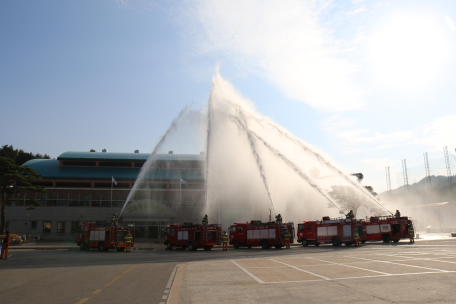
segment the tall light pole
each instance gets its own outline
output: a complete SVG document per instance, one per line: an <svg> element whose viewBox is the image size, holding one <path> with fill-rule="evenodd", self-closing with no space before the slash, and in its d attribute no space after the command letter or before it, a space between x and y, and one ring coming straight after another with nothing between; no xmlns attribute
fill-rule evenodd
<svg viewBox="0 0 456 304"><path fill-rule="evenodd" d="M269 218L269 222L273 221L272 220L271 217L271 213L272 209L270 207L269 209L270 213Z"/></svg>

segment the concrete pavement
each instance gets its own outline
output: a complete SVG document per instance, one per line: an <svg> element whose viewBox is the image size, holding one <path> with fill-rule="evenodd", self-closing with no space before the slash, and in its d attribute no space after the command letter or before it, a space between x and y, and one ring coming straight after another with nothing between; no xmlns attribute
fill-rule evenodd
<svg viewBox="0 0 456 304"><path fill-rule="evenodd" d="M252 252L251 256L244 258L230 258L214 261L203 261L180 264L177 273L168 304L185 303L305 303L427 303L431 302L444 303L455 303L456 295L456 239L451 241L423 243L379 246L345 247L335 248L331 246L296 248L289 250L281 250L282 254L264 256Z"/></svg>
<svg viewBox="0 0 456 304"><path fill-rule="evenodd" d="M0 260L0 276L7 279L0 284L1 303L112 303L209 303L270 303L274 302L293 303L305 302L316 303L326 302L337 303L352 302L367 303L421 303L425 302L454 303L456 286L456 238L439 240L423 240L412 244L401 242L397 244L367 243L362 247L336 247L328 245L302 247L297 245L288 250L282 249L263 250L259 248L233 250L231 246L226 253L217 247L210 251L166 250L139 250L129 253L112 251L102 252L97 250L85 251L60 249L54 250L11 250L9 260ZM179 263L174 280L170 280L175 268Z"/></svg>

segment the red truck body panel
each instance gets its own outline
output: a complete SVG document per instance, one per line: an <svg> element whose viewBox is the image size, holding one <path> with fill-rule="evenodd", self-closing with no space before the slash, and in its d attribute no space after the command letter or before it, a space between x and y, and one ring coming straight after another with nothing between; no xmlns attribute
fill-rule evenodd
<svg viewBox="0 0 456 304"><path fill-rule="evenodd" d="M408 226L413 224L412 219L408 217L403 217L397 218L393 216L383 216L379 217L369 217L371 218L363 223L366 236L366 240L371 241L383 241L388 244L390 241L397 242L401 239L409 238L408 230Z"/></svg>
<svg viewBox="0 0 456 304"><path fill-rule="evenodd" d="M353 232L356 227L360 236L360 240L364 240L366 239L363 228L363 221L351 219L330 219L329 217L325 217L320 221L305 221L302 223L298 224L298 242L302 242L305 247L309 244L319 245L321 243L332 243L336 246L340 246L343 242L347 245L354 244Z"/></svg>
<svg viewBox="0 0 456 304"><path fill-rule="evenodd" d="M77 244L83 249L97 248L101 250L117 249L120 251L124 250L125 246L124 236L128 230L133 237L131 246L133 247L134 243L134 227L130 226L111 226L110 224L94 222L88 222L81 225L81 230L78 236Z"/></svg>
<svg viewBox="0 0 456 304"><path fill-rule="evenodd" d="M183 225L177 224L169 225L166 230L166 234L164 242L168 249L172 249L172 247L176 247L189 248L189 250L195 250L199 248L203 248L206 250L210 250L215 245L221 245L221 226L218 224L212 224L205 226L200 224L184 223Z"/></svg>
<svg viewBox="0 0 456 304"><path fill-rule="evenodd" d="M272 246L279 247L283 247L285 244L283 237L284 229L288 229L291 237L289 242L293 244L294 238L294 225L292 222L279 224L275 222L262 223L261 221L252 221L249 223L234 223L230 228L229 244L233 245L236 249L242 246L252 247L253 246L261 246L266 249Z"/></svg>

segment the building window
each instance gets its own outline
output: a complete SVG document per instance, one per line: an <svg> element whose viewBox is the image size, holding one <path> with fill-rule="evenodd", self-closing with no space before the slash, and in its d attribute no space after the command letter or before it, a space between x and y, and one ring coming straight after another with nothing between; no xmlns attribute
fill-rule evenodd
<svg viewBox="0 0 456 304"><path fill-rule="evenodd" d="M38 186L49 187L53 187L53 182L34 182L31 184Z"/></svg>
<svg viewBox="0 0 456 304"><path fill-rule="evenodd" d="M63 166L96 166L96 162L91 162L85 161L87 162L81 161L64 161L62 162Z"/></svg>
<svg viewBox="0 0 456 304"><path fill-rule="evenodd" d="M37 229L37 221L31 221L31 229Z"/></svg>
<svg viewBox="0 0 456 304"><path fill-rule="evenodd" d="M129 188L129 184L127 183L119 183L116 185L111 183L111 182L109 183L94 183L94 187L97 188L110 188L112 185L115 188Z"/></svg>
<svg viewBox="0 0 456 304"><path fill-rule="evenodd" d="M79 233L80 231L79 222L71 222L71 233Z"/></svg>
<svg viewBox="0 0 456 304"><path fill-rule="evenodd" d="M51 223L50 221L46 221L44 222L43 223L43 233L50 233L51 231Z"/></svg>
<svg viewBox="0 0 456 304"><path fill-rule="evenodd" d="M132 167L132 163L130 162L99 162L99 166L102 167Z"/></svg>
<svg viewBox="0 0 456 304"><path fill-rule="evenodd" d="M141 163L134 163L134 167L139 167L139 168L143 166L144 164L144 162L139 162Z"/></svg>
<svg viewBox="0 0 456 304"><path fill-rule="evenodd" d="M59 221L61 222L57 222L57 233L65 233L65 222Z"/></svg>
<svg viewBox="0 0 456 304"><path fill-rule="evenodd" d="M56 187L74 187L89 188L91 187L91 183L89 182L56 182Z"/></svg>

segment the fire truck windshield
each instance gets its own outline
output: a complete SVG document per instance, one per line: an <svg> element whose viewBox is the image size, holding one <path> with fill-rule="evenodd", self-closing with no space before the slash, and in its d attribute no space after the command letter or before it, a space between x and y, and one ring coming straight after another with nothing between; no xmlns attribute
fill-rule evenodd
<svg viewBox="0 0 456 304"><path fill-rule="evenodd" d="M120 230L118 231L117 232L117 241L124 241L124 237L127 232L128 231Z"/></svg>
<svg viewBox="0 0 456 304"><path fill-rule="evenodd" d="M230 231L231 233L235 233L236 232L236 228L237 227L234 226L230 227Z"/></svg>

